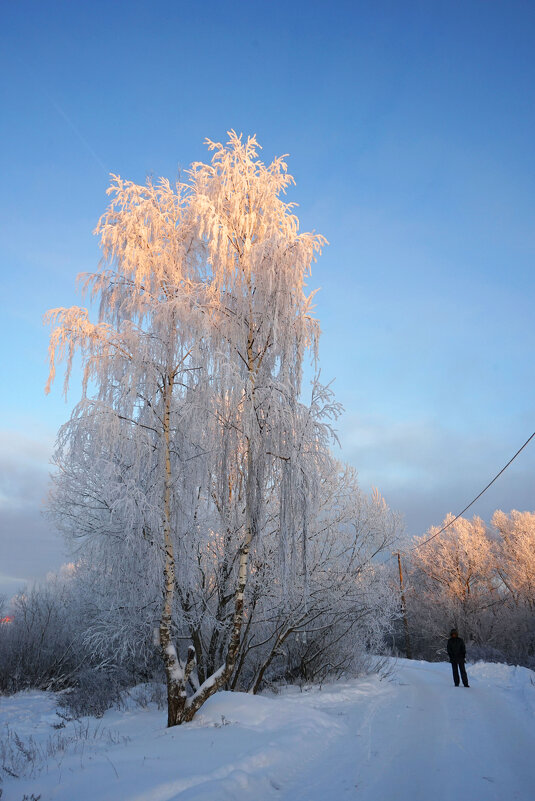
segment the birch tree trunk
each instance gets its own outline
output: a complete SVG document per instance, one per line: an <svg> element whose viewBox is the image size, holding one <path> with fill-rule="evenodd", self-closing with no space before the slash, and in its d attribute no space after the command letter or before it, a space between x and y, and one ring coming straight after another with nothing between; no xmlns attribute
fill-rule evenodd
<svg viewBox="0 0 535 801"><path fill-rule="evenodd" d="M238 574L234 602L233 623L225 660L221 668L204 682L194 696L187 700L183 721L189 721L208 698L229 681L234 670L239 651L244 618L244 602L248 573L248 565L254 527L254 511L253 506L255 494L254 484L256 477L253 453L253 448L250 438L246 438L246 453L247 465L245 503L245 513L246 519L244 540L239 553ZM253 335L252 324L250 320L247 347L247 368L248 372L247 384L250 395L250 403L254 402L255 374L255 362L253 352Z"/></svg>
<svg viewBox="0 0 535 801"><path fill-rule="evenodd" d="M169 372L164 379L164 411L163 418L164 468L164 507L163 524L164 546L164 570L163 603L159 629L159 634L166 675L167 687L168 727L178 724L181 720L186 699L186 693L183 680L183 672L172 640L171 629L176 576L175 571L175 555L171 532L171 501L172 477L170 445L171 441L170 430L170 416L173 387L173 377Z"/></svg>

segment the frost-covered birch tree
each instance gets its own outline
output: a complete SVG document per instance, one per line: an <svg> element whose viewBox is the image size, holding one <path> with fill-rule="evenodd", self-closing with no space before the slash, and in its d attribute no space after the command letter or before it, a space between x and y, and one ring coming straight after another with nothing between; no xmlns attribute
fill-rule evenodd
<svg viewBox="0 0 535 801"><path fill-rule="evenodd" d="M180 721L186 701L185 684L193 667L191 650L185 664L180 661L172 637L172 622L177 570L177 554L187 523L191 483L199 483L195 462L202 462L202 445L196 435L203 425L198 416L203 404L193 400L207 381L204 369L204 317L198 314L196 293L202 290L199 244L190 223L187 187L179 184L172 188L167 180L141 187L114 176L109 192L113 200L97 226L105 263L102 270L84 278L84 285L100 303L98 323L91 323L86 308L54 309L47 317L54 325L50 346L51 366L49 383L54 377L56 358L67 357L66 390L73 357L78 349L84 364L84 398L60 437L60 459L69 448L78 450L90 443L91 467L108 473L113 489L103 516L108 517L107 541L98 553L113 555L110 523L119 516L124 527L121 535L138 555L143 554L146 581L158 588L161 598L158 632L167 676L169 726ZM110 585L115 584L120 566L111 559ZM96 389L93 397L87 398L88 382ZM178 497L179 488L186 483L188 489ZM147 555L145 540L153 546Z"/></svg>
<svg viewBox="0 0 535 801"><path fill-rule="evenodd" d="M112 491L84 533L95 555L107 553L111 587L120 571L110 536L112 530L132 555L142 557L141 573L159 602L158 636L167 677L169 726L191 719L202 703L231 677L239 650L244 620L244 595L250 572L249 557L252 544L260 535L268 488L284 465L288 482L304 473L301 455L324 446L330 429L317 423L308 447L295 447L303 359L308 349L315 356L319 328L311 313L311 297L305 290L311 264L325 240L319 235L300 233L292 205L280 197L293 182L281 157L266 166L259 160L254 136L244 141L232 131L227 145L207 142L214 155L210 164L194 163L186 182L172 187L167 180L140 186L113 176L109 191L113 200L97 226L104 258L102 270L84 278L84 286L99 303L98 322L92 323L86 308L53 309L47 316L52 325L49 387L54 378L56 361L66 358L65 391L68 385L74 354L79 351L84 367L83 398L61 435L58 460L68 462L71 450L86 448L94 469L109 470ZM196 688L191 684L197 652L193 643L181 658L174 641L177 594L183 607L191 604L190 589L203 550L216 533L206 523L215 513L227 545L225 581L234 585L225 602L226 637L220 663ZM286 492L280 519L295 519L294 495ZM287 527L280 525L281 548L285 552Z"/></svg>
<svg viewBox="0 0 535 801"><path fill-rule="evenodd" d="M325 240L319 235L300 233L293 206L280 197L293 182L282 157L265 166L259 159L256 138L250 137L244 142L231 131L229 145L208 142L214 154L210 165L194 163L190 175L192 191L190 208L198 239L204 247L206 270L206 291L202 312L209 317L215 345L211 350L212 387L224 406L222 454L219 497L222 510L226 505L225 497L241 499L235 590L232 596L229 632L224 662L187 703L191 713L213 692L231 678L239 651L244 621L245 590L249 575L249 558L252 544L261 534L267 489L281 463L288 463L296 475L302 466L290 444L298 423L298 400L301 388L303 358L309 349L315 357L319 328L311 313L311 296L305 292L311 265ZM234 448L229 449L228 425L234 429ZM279 530L282 550L286 548L285 531L281 523ZM290 495L286 501L288 506L295 502ZM325 439L325 426L318 437Z"/></svg>

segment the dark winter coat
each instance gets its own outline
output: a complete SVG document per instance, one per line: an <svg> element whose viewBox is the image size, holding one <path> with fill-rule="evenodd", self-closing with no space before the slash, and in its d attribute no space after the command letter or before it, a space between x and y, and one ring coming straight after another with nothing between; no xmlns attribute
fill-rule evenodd
<svg viewBox="0 0 535 801"><path fill-rule="evenodd" d="M447 644L447 650L449 658L451 662L460 662L465 660L466 654L466 650L464 641L461 637L458 636L454 637L449 637Z"/></svg>

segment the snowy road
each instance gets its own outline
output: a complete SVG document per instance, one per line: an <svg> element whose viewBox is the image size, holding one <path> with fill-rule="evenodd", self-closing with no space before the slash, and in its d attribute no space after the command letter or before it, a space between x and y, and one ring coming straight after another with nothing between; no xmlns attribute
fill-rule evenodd
<svg viewBox="0 0 535 801"><path fill-rule="evenodd" d="M381 680L376 676L301 691L292 687L280 695L254 696L221 692L208 701L191 725L166 730L164 713L153 707L141 709L133 703L126 711L109 710L101 721L86 719L59 729L53 696L45 693L22 693L11 698L0 698L0 720L26 742L32 735L37 758L25 767L23 754L10 737L11 752L0 745L0 756L18 772L19 780L4 774L2 801L18 801L33 794L43 801L319 801L504 801L532 801L535 796L535 674L529 670L494 664L469 665L470 689L453 687L449 664L399 661L390 676Z"/></svg>
<svg viewBox="0 0 535 801"><path fill-rule="evenodd" d="M338 740L312 769L304 773L299 786L290 787L281 797L287 801L317 801L328 799L357 798L361 801L440 801L453 798L474 801L531 801L535 796L535 725L531 699L518 697L510 681L503 685L503 678L509 676L509 669L496 665L475 666L471 672L472 686L455 688L451 682L449 665L402 661L392 679L392 692L374 694L348 707L344 713L348 735Z"/></svg>

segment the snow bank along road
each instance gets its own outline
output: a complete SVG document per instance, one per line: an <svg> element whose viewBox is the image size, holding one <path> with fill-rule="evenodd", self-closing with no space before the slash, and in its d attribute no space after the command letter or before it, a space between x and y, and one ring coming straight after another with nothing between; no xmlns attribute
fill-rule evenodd
<svg viewBox="0 0 535 801"><path fill-rule="evenodd" d="M469 667L470 689L453 687L449 664L399 660L389 678L370 677L302 691L294 688L275 696L219 693L206 704L192 724L169 730L165 729L165 714L152 707L142 709L133 703L126 711L109 711L100 722L84 719L58 730L54 695L43 693L24 693L0 700L1 729L11 731L0 748L0 759L21 778L15 779L4 772L2 801L18 801L33 794L43 801L151 801L334 801L350 799L361 801L533 801L535 796L535 674L527 669L482 663ZM33 747L33 762L14 742L14 730L29 753Z"/></svg>

